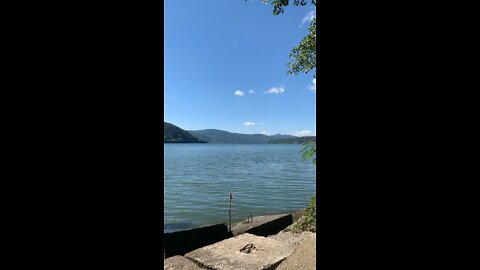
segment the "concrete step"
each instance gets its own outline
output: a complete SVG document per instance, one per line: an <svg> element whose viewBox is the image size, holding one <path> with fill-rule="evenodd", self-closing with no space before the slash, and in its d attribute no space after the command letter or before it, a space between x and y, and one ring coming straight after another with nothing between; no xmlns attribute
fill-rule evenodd
<svg viewBox="0 0 480 270"><path fill-rule="evenodd" d="M291 214L280 214L276 215L272 215L258 216L253 217L253 221L246 222L246 221L239 223L232 228L232 234L235 236L245 233L248 233L260 236L266 236L276 234L280 231L284 229L294 222Z"/></svg>
<svg viewBox="0 0 480 270"><path fill-rule="evenodd" d="M224 240L220 242L204 247L195 250L186 254L185 257L194 261L201 265L211 269L220 270L261 270L274 269L288 256L294 251L295 247L287 243L268 238L245 233L238 236ZM248 253L239 251L249 244L253 244L254 248Z"/></svg>

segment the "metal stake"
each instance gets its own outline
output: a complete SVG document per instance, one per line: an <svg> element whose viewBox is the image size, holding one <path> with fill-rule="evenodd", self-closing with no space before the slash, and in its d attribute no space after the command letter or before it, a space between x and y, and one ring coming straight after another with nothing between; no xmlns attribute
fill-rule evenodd
<svg viewBox="0 0 480 270"><path fill-rule="evenodd" d="M230 192L229 197L229 232L231 232L231 210L232 196L232 192Z"/></svg>

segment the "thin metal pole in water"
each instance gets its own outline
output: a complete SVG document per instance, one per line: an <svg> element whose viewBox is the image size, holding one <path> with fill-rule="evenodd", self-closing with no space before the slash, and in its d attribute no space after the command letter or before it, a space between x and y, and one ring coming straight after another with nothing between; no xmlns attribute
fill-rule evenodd
<svg viewBox="0 0 480 270"><path fill-rule="evenodd" d="M231 210L232 196L232 192L230 192L229 197L229 232L231 232Z"/></svg>

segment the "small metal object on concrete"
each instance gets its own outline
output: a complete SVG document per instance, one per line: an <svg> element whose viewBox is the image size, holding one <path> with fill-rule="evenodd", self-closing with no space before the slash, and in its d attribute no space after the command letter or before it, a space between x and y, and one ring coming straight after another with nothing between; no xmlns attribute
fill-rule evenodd
<svg viewBox="0 0 480 270"><path fill-rule="evenodd" d="M202 268L197 265L193 262L188 259L187 259L182 256L177 255L166 259L165 261L164 259L164 270L205 270L205 268Z"/></svg>
<svg viewBox="0 0 480 270"><path fill-rule="evenodd" d="M246 233L202 248L200 248L186 254L185 257L195 261L199 264L212 269L225 270L259 270L274 269L289 255L294 251L294 247L287 243L268 238L253 235ZM250 243L255 249L250 249L250 253L246 253L239 251L244 247L249 246Z"/></svg>
<svg viewBox="0 0 480 270"><path fill-rule="evenodd" d="M244 246L244 247L240 249L240 252L248 253L252 252L250 251L256 248L253 244L254 243L250 243Z"/></svg>

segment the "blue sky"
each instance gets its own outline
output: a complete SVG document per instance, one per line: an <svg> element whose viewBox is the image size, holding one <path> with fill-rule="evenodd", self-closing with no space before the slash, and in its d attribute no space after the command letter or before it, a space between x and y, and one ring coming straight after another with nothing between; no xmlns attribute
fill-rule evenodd
<svg viewBox="0 0 480 270"><path fill-rule="evenodd" d="M293 75L287 75L290 52L308 32L309 19L315 14L311 5L297 7L288 5L284 14L276 16L272 15L273 7L260 1L228 0L165 0L164 7L164 120L187 130L195 130L213 128L232 132L250 134L260 133L269 134L316 135L316 85L313 81L313 73Z"/></svg>

